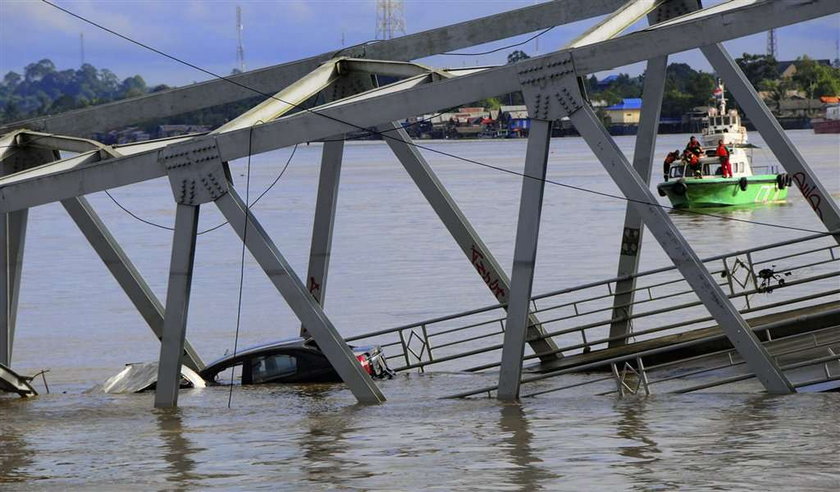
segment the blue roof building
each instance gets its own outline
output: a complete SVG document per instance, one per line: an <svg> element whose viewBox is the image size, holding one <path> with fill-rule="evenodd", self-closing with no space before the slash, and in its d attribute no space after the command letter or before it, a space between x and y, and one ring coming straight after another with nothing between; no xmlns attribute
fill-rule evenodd
<svg viewBox="0 0 840 492"><path fill-rule="evenodd" d="M621 103L605 108L606 115L608 116L612 124L631 125L638 125L641 111L642 101L640 98L626 98Z"/></svg>

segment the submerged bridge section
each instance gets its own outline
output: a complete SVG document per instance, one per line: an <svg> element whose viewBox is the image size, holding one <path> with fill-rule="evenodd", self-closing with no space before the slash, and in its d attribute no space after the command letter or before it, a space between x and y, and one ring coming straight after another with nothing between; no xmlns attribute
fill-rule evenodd
<svg viewBox="0 0 840 492"><path fill-rule="evenodd" d="M376 127L499 302L500 352L493 361L481 361L475 369L499 368L499 384L491 390L501 400L519 399L521 386L538 376L522 377L526 344L544 369L568 370L569 360L601 343L614 351L636 343L654 331L687 327L660 325L639 329L646 312L638 293L674 289L673 296L696 296L687 303L700 312L697 323L713 323L734 349L733 358L769 392L781 394L797 391L787 368L756 335L741 311L734 304L738 271L758 274L752 259L712 267L697 256L648 188L668 54L699 48L725 82L829 232L830 246L820 246L835 260L840 228L840 210L719 42L839 12L840 4L833 0L736 0L703 10L697 0L559 0L455 25L300 61L98 107L18 123L1 129L0 244L6 259L0 267L0 363L11 365L28 208L60 201L161 341L156 407L177 406L180 364L201 368L204 362L185 338L199 213L202 205L215 203L301 322L303 332L311 334L360 403L379 403L385 396L361 368L323 308L343 146L340 137L349 132ZM565 334L550 326L567 301L550 310L539 309L531 291L552 121L568 116L628 201L617 277L609 286L608 334L593 335L586 326ZM506 274L396 120L518 90L523 92L532 122L526 154L512 275ZM325 139L309 268L304 281L295 273L230 181L228 161L300 143ZM166 176L171 184L176 217L166 301L158 300L83 195ZM437 71L408 61L604 14L608 16L562 50L499 68ZM647 60L642 117L632 164L621 152L596 116L581 87L581 76ZM106 146L85 138L92 133L150 118L179 114L256 95L264 95L265 101L212 133L124 146ZM636 274L645 226L674 262L671 280L644 286ZM615 374L635 374L649 385L642 359L607 358ZM621 36L622 31L646 17L651 27ZM378 88L372 75L390 75L399 81ZM414 363L409 356L412 338L403 344L407 367ZM453 330L453 342L471 342L470 337ZM304 105L316 96L328 102L314 108ZM570 346L560 335L581 336ZM76 154L62 159L59 150ZM653 304L662 294L650 295Z"/></svg>

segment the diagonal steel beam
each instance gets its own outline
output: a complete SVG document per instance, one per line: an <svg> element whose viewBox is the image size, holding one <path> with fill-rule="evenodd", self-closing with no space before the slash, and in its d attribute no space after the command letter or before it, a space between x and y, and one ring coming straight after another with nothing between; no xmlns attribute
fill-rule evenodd
<svg viewBox="0 0 840 492"><path fill-rule="evenodd" d="M50 117L41 117L14 123L0 128L0 134L23 127L54 133L88 136L92 133L151 119L175 115L264 94L274 93L310 72L322 63L339 55L385 60L412 60L569 23L609 13L622 4L625 0L555 0L539 4L376 43L355 46L293 62L219 79L87 109L68 112Z"/></svg>
<svg viewBox="0 0 840 492"><path fill-rule="evenodd" d="M389 123L378 129L394 137L385 140L389 146L465 255L500 304L508 304L511 292L511 283L504 271L481 238L475 230L417 148L413 145L410 137L399 123ZM549 338L544 337L545 332L536 316L528 312L527 336L530 340L529 344L536 354L542 354L539 359L547 361L556 359L558 352L556 344Z"/></svg>
<svg viewBox="0 0 840 492"><path fill-rule="evenodd" d="M256 127L228 132L216 137L222 160L226 161L287 146L295 143L320 139L361 127L372 126L486 97L490 97L520 89L518 75L524 61L397 92L388 92L379 98L362 100L283 118ZM598 43L530 59L548 64L555 57L572 53L576 74L581 75L696 47L700 44L713 43L838 12L840 4L833 0L812 0L804 4L794 0L767 0L727 10L717 9L700 17L674 23L666 22L645 30ZM163 176L165 172L154 152L144 152L96 166L78 165L72 168L63 163L58 168L60 173L43 170L39 173L0 178L0 212L23 208Z"/></svg>
<svg viewBox="0 0 840 492"><path fill-rule="evenodd" d="M751 370L769 393L782 394L795 392L792 385L758 340L740 314L716 283L668 215L660 206L644 181L633 169L588 104L583 104L579 110L570 115L572 122L624 195L631 200L646 225L722 329Z"/></svg>
<svg viewBox="0 0 840 492"><path fill-rule="evenodd" d="M362 368L349 348L319 305L313 298L271 240L268 234L250 211L234 189L230 187L228 192L215 200L217 206L287 303L315 340L323 353L360 403L375 404L385 401L385 397L369 376Z"/></svg>
<svg viewBox="0 0 840 492"><path fill-rule="evenodd" d="M740 106L754 125L783 166L791 175L798 188L807 202L828 231L840 230L840 207L820 181L790 140L778 122L764 103L736 63L721 45L714 44L700 48L711 64L724 80ZM836 240L840 243L840 236L835 236Z"/></svg>
<svg viewBox="0 0 840 492"><path fill-rule="evenodd" d="M93 208L84 197L76 197L61 201L64 207L100 258L158 339L162 341L165 319L164 307L120 245L107 228ZM185 338L182 363L198 372L205 366L198 353Z"/></svg>

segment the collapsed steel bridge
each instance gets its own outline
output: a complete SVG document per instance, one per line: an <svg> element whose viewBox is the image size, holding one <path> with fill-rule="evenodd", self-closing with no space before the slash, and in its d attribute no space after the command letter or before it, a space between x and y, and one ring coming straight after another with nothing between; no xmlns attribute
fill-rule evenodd
<svg viewBox="0 0 840 492"><path fill-rule="evenodd" d="M639 254L645 225L673 262L677 271L731 344L751 374L772 394L796 392L784 369L770 354L649 190L654 145L663 92L668 55L698 47L723 80L833 238L840 243L840 210L720 42L840 12L840 4L833 0L735 0L703 10L698 0L558 0L386 41L343 49L339 58L329 54L83 110L19 122L0 129L3 173L0 179L0 246L6 259L0 266L0 364L11 364L28 208L60 201L161 342L155 407L177 407L180 365L202 368L202 359L185 338L200 205L215 203L245 245L356 397L362 403L384 402L384 395L355 360L343 339L321 308L327 277L343 143L341 136L359 129L376 127L505 311L496 397L502 400L519 399L526 341L543 364L550 366L564 355L530 306L551 124L567 116L628 200L624 224L612 309L623 314L610 317L609 338L615 345L630 344ZM511 278L507 276L396 120L521 89L531 118ZM307 282L300 280L230 181L228 161L300 143L324 139L324 145ZM177 207L166 302L159 301L83 195L168 175ZM437 70L409 62L416 59L607 14L601 21L563 49L503 67L462 70ZM625 157L596 116L580 85L581 76L646 60L642 114L632 163ZM255 96L266 95L265 101L212 133L110 147L86 138L90 134L144 120L175 115ZM316 94L328 101L322 106L295 112ZM370 74L393 76L399 81L378 88ZM623 35L625 29L646 17L649 28ZM62 160L59 150L77 154Z"/></svg>

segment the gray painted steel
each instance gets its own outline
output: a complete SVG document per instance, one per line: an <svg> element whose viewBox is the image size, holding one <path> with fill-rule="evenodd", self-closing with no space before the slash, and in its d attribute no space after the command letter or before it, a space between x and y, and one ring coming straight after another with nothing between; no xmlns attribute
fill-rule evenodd
<svg viewBox="0 0 840 492"><path fill-rule="evenodd" d="M92 133L151 119L174 115L264 94L274 93L310 72L322 63L340 55L356 58L367 58L385 60L412 60L577 21L609 13L623 4L625 0L556 0L548 2L368 45L355 46L297 61L228 77L224 80L216 79L141 97L48 117L18 122L0 129L1 134L15 128L26 127L47 132L86 136ZM385 118L372 125L400 118Z"/></svg>
<svg viewBox="0 0 840 492"><path fill-rule="evenodd" d="M744 112L757 129L782 165L791 175L793 180L804 197L828 231L840 230L840 208L829 192L818 179L756 92L741 70L721 45L716 44L702 47L701 50L710 63L720 75ZM835 236L836 240L840 243L840 236Z"/></svg>
<svg viewBox="0 0 840 492"><path fill-rule="evenodd" d="M27 209L5 214L0 214L0 252L3 262L0 266L0 364L11 366L18 305L28 213Z"/></svg>
<svg viewBox="0 0 840 492"><path fill-rule="evenodd" d="M794 388L754 335L747 324L716 283L663 208L659 206L657 201L642 178L635 172L588 104L584 104L581 109L570 116L573 123L624 195L631 200L646 225L725 333L748 366L769 393L784 394L795 392Z"/></svg>
<svg viewBox="0 0 840 492"><path fill-rule="evenodd" d="M606 41L527 60L523 62L449 79L399 92L330 107L279 119L253 128L237 130L216 136L221 159L226 162L253 153L259 153L302 142L325 138L359 127L367 127L487 97L491 97L520 89L518 73L526 63L535 62L549 63L572 52L576 74L581 75L693 48L700 43L712 43L810 19L840 11L840 4L827 0L814 0L806 4L795 3L795 9L788 0L768 0L727 10L719 8L701 18L688 21L684 16L679 23L665 22L649 29ZM165 171L152 151L112 160L93 166L78 166L72 170L53 175L46 170L39 174L0 179L0 213L163 176ZM355 127L341 122L352 121Z"/></svg>
<svg viewBox="0 0 840 492"><path fill-rule="evenodd" d="M521 372L536 256L550 137L552 121L538 120L531 120L521 194L512 272L510 300L505 325L503 348L497 397L504 401L516 400L519 395Z"/></svg>
<svg viewBox="0 0 840 492"><path fill-rule="evenodd" d="M165 315L163 306L125 252L84 197L79 197L61 201L64 207L100 258L159 340L163 337ZM196 371L200 371L204 365L196 350L185 340L182 364Z"/></svg>
<svg viewBox="0 0 840 492"><path fill-rule="evenodd" d="M168 408L177 406L180 380L181 361L184 349L190 295L195 253L199 212L199 206L178 204L176 209L175 230L174 230L166 304L166 310L158 369L158 376L154 404L155 408Z"/></svg>
<svg viewBox="0 0 840 492"><path fill-rule="evenodd" d="M639 262L644 233L642 220L635 207L628 203L626 208L618 266L617 277L631 277L616 283L612 319L609 334L610 338L628 334L631 330L630 318L632 310L636 280L634 276L638 271ZM655 146L664 91L667 57L663 56L648 61L645 74L642 109L633 157L633 166L646 185L650 184ZM627 344L627 339L615 339L608 343L610 347Z"/></svg>
<svg viewBox="0 0 840 492"><path fill-rule="evenodd" d="M360 403L375 404L385 401L385 397L363 369L317 302L313 298L271 240L267 233L246 206L235 190L231 187L229 192L217 199L215 203L287 303L313 337L324 354Z"/></svg>
<svg viewBox="0 0 840 492"><path fill-rule="evenodd" d="M387 143L472 265L499 303L506 304L510 296L510 282L502 268L436 175L416 146L410 145L411 138L398 122L381 126L380 130L393 137L385 139ZM557 346L551 339L542 338L545 333L535 315L529 313L527 334L531 348L544 360L557 359Z"/></svg>
<svg viewBox="0 0 840 492"><path fill-rule="evenodd" d="M343 136L336 136L323 143L322 157L314 220L306 286L308 291L319 305L324 306L335 216L337 205L340 174L342 162L344 143ZM306 325L301 325L301 336L307 336Z"/></svg>

